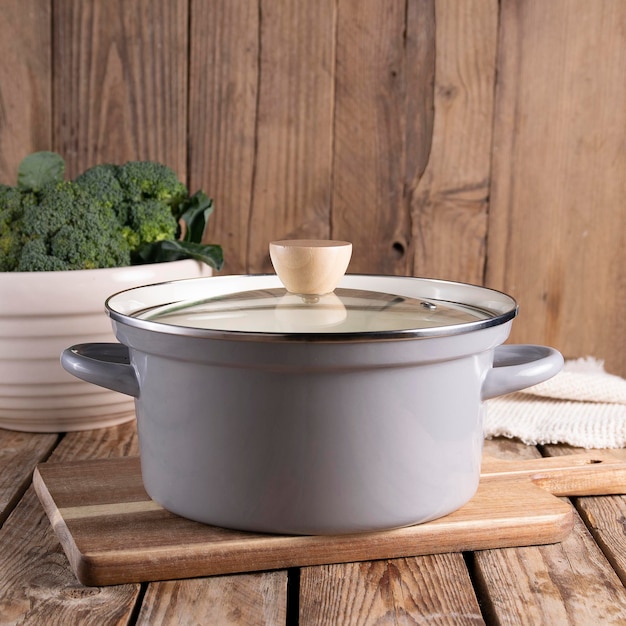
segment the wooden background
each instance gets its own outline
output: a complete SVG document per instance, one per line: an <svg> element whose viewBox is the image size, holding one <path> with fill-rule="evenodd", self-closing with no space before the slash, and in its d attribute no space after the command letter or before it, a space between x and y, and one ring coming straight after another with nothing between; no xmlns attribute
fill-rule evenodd
<svg viewBox="0 0 626 626"><path fill-rule="evenodd" d="M225 247L225 273L270 272L267 243L274 238L304 237L348 239L356 245L350 271L436 277L483 284L511 293L521 304L511 341L551 344L570 357L591 355L605 360L607 370L626 377L626 1L620 0L145 0L0 0L0 182L14 183L18 162L31 151L51 148L66 157L70 177L96 162L155 159L172 166L193 191L201 187L217 202L207 238Z"/></svg>

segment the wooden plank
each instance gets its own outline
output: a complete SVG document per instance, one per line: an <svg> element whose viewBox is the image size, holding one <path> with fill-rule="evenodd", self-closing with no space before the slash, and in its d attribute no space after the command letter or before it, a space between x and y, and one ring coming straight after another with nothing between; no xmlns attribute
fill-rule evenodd
<svg viewBox="0 0 626 626"><path fill-rule="evenodd" d="M65 550L76 576L85 584L96 585L187 577L419 555L559 541L570 531L572 511L570 506L523 478L490 476L481 481L477 494L462 508L442 518L396 530L332 536L305 536L269 535L224 529L193 522L163 510L147 496L143 488L138 459L126 458L76 463L40 465L34 477L37 492Z"/></svg>
<svg viewBox="0 0 626 626"><path fill-rule="evenodd" d="M489 192L497 35L498 1L484 0L469 3L450 0L437 0L435 5L436 51L434 86L434 122L427 167L421 176L417 167L408 186L414 257L413 274L482 284L486 249L488 200ZM419 146L408 145L407 151L423 149ZM428 86L413 86L416 91Z"/></svg>
<svg viewBox="0 0 626 626"><path fill-rule="evenodd" d="M58 435L48 434L23 433L0 429L0 526L4 521L9 513L29 486L35 466L49 455L59 439Z"/></svg>
<svg viewBox="0 0 626 626"><path fill-rule="evenodd" d="M481 468L481 478L492 476L526 477L536 485L555 495L571 495L584 496L622 494L626 491L626 461L613 451L573 449L569 454L564 451L552 458L539 458L535 460L505 460L484 455Z"/></svg>
<svg viewBox="0 0 626 626"><path fill-rule="evenodd" d="M255 160L249 221L247 235L248 269L253 272L272 272L267 243L272 240L294 238L327 238L329 233L330 190L331 178L335 2L331 0L304 3L287 0L260 0L260 32L258 105L256 123Z"/></svg>
<svg viewBox="0 0 626 626"><path fill-rule="evenodd" d="M214 199L215 211L210 220L205 236L207 241L215 241L223 247L225 261L223 273L233 274L246 273L248 269L247 253L254 167L260 43L258 2L246 0L221 0L209 2L202 0L191 0L190 43L189 124L189 186L192 191L201 188Z"/></svg>
<svg viewBox="0 0 626 626"><path fill-rule="evenodd" d="M435 90L436 38L437 33L435 15L436 0L420 0L407 3L405 42L406 106L406 146L405 181L405 201L410 202L428 164L432 147L435 110ZM411 241L407 254L414 255L416 245L420 245L419 232L417 241Z"/></svg>
<svg viewBox="0 0 626 626"><path fill-rule="evenodd" d="M589 497L576 499L576 507L586 525L597 543L624 585L626 585L626 498L622 496L614 496L610 497Z"/></svg>
<svg viewBox="0 0 626 626"><path fill-rule="evenodd" d="M626 585L626 496L614 496L612 497L594 497L574 498L574 504L594 539L610 563L624 585ZM545 452L559 458L563 455L580 452L580 449L564 446L551 446L545 446ZM611 451L614 456L626 459L626 449ZM587 451L592 454L599 451Z"/></svg>
<svg viewBox="0 0 626 626"><path fill-rule="evenodd" d="M626 209L626 153L623 148L626 138L626 27L626 3L609 1L557 0L552 2L507 0L502 2L494 149L493 182L491 192L487 284L509 292L520 301L521 315L513 326L512 341L551 344L570 357L592 355L606 360L607 371L626 376L626 317L623 313L626 291L623 269L626 265Z"/></svg>
<svg viewBox="0 0 626 626"><path fill-rule="evenodd" d="M626 591L619 579L590 536L581 520L577 516L574 531L561 543L552 545L479 552L475 554L477 573L476 577L484 613L493 623L510 625L515 624L531 624L551 626L557 624L587 625L596 623L605 625L626 623Z"/></svg>
<svg viewBox="0 0 626 626"><path fill-rule="evenodd" d="M33 489L29 489L0 530L0 619L1 623L40 624L54 623L75 624L124 624L128 622L139 592L139 585L123 585L100 590L88 589L79 584L70 569L64 554ZM121 426L98 430L77 432L66 435L52 454L51 461L117 456L129 453L138 454L135 423L129 423Z"/></svg>
<svg viewBox="0 0 626 626"><path fill-rule="evenodd" d="M302 568L300 581L299 626L310 626L342 624L399 624L422 623L447 625L484 624L462 554L448 554L422 557Z"/></svg>
<svg viewBox="0 0 626 626"><path fill-rule="evenodd" d="M286 623L287 600L287 571L277 571L246 575L223 576L206 579L197 579L154 583L149 586L143 601L137 624L149 626L154 624L179 626L182 617L185 624L209 624L251 626L279 625Z"/></svg>
<svg viewBox="0 0 626 626"><path fill-rule="evenodd" d="M585 528L580 518L576 516L573 532L559 544L477 552L474 556L474 575L481 605L488 622L503 624L588 624L592 623L621 624L626 620L626 591L615 573ZM536 448L508 440L486 441L486 450L492 455L504 458L532 458L540 455ZM601 498L608 501L614 498Z"/></svg>
<svg viewBox="0 0 626 626"><path fill-rule="evenodd" d="M3 0L0 15L0 113L0 184L16 185L17 169L22 158L33 151L50 149L52 141L51 104L51 16L49 0Z"/></svg>
<svg viewBox="0 0 626 626"><path fill-rule="evenodd" d="M186 179L188 29L188 4L186 0L113 0L105 2L74 0L61 0L53 3L54 49L54 66L63 70L54 72L54 148L66 158L68 175L74 176L86 168L100 162L122 162L135 159L160 161L173 168L182 179Z"/></svg>
<svg viewBox="0 0 626 626"><path fill-rule="evenodd" d="M410 255L406 254L410 239L409 217L403 193L405 163L406 73L404 53L405 1L397 0L382 3L377 0L348 0L338 4L333 182L332 189L332 238L352 241L354 247L349 273L410 274Z"/></svg>

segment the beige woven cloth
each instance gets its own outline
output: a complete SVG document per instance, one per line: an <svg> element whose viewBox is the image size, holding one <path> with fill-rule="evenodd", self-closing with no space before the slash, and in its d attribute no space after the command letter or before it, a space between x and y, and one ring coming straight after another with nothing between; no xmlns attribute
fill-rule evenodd
<svg viewBox="0 0 626 626"><path fill-rule="evenodd" d="M606 372L602 361L587 357L566 362L561 372L548 381L519 392L488 400L484 426L486 437L504 436L519 439L528 444L565 443L584 448L617 448L626 447L626 380Z"/></svg>

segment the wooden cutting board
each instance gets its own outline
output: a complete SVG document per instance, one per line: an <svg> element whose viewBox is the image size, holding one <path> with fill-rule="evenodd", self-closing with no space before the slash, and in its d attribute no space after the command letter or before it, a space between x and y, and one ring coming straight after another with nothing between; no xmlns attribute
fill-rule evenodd
<svg viewBox="0 0 626 626"><path fill-rule="evenodd" d="M573 527L572 506L555 495L602 495L626 493L626 463L608 454L595 452L560 457L515 461L484 458L479 489L472 500L456 512L438 520L397 530L337 536L280 536L235 531L205 525L184 519L164 510L147 496L142 483L138 457L42 464L35 469L34 486L78 580L83 584L95 586L285 568L289 567L392 558L449 552L552 543L563 540Z"/></svg>

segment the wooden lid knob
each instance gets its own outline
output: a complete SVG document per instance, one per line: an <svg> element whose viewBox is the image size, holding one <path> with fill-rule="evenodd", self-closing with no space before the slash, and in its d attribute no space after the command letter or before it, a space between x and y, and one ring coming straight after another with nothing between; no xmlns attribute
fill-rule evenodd
<svg viewBox="0 0 626 626"><path fill-rule="evenodd" d="M322 240L286 240L271 242L269 246L271 261L282 283L289 292L306 295L322 295L333 291L345 273L349 263L352 251L352 244L344 241Z"/></svg>

